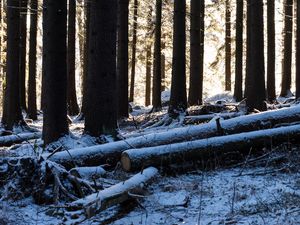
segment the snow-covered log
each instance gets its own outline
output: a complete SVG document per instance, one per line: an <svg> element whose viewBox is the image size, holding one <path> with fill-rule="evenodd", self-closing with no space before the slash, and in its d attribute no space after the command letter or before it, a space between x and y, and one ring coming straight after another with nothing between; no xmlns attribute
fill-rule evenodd
<svg viewBox="0 0 300 225"><path fill-rule="evenodd" d="M70 170L70 174L71 174L77 177L89 180L94 180L99 178L105 176L106 172L101 166L96 166L98 167L77 167Z"/></svg>
<svg viewBox="0 0 300 225"><path fill-rule="evenodd" d="M42 134L41 132L35 132L33 133L26 133L16 134L5 136L1 136L0 139L0 146L9 146L13 144L19 143L33 139L36 139L41 138Z"/></svg>
<svg viewBox="0 0 300 225"><path fill-rule="evenodd" d="M242 151L246 152L253 147L257 147L257 148L294 140L299 141L300 135L300 124L291 126L255 131L231 135L226 136L214 137L206 139L172 144L160 146L137 149L131 149L123 152L121 160L122 166L125 171L130 171L142 168L148 166L162 166L177 163L191 161L207 160L212 157L232 151Z"/></svg>
<svg viewBox="0 0 300 225"><path fill-rule="evenodd" d="M190 116L186 116L183 123L186 125L190 124L194 124L207 122L217 117L224 119L228 119L238 117L246 114L242 112L231 112L229 113L218 113L202 115Z"/></svg>
<svg viewBox="0 0 300 225"><path fill-rule="evenodd" d="M135 175L129 179L123 182L121 182L106 189L100 191L96 193L90 195L82 199L77 200L70 204L70 208L80 209L84 209L87 217L89 218L93 216L101 211L106 209L112 206L123 202L129 199L134 194L135 190L141 188L153 178L158 172L157 168L150 167Z"/></svg>
<svg viewBox="0 0 300 225"><path fill-rule="evenodd" d="M96 166L108 163L115 163L120 160L121 153L126 150L136 148L140 148L156 146L195 140L200 139L223 135L227 135L244 132L270 128L284 124L296 122L300 121L300 106L288 108L273 111L269 111L261 113L238 117L222 121L218 123L211 123L191 126L180 128L176 128L169 131L156 132L139 137L131 138L125 140L89 147L59 152L50 157L49 159L63 165L68 168L71 168L75 166Z"/></svg>

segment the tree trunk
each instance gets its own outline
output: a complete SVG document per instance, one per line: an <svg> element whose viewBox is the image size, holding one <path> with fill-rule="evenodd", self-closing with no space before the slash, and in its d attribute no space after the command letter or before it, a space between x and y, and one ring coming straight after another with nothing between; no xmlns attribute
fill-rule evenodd
<svg viewBox="0 0 300 225"><path fill-rule="evenodd" d="M173 114L176 111L184 111L187 107L186 84L186 56L185 58L186 50L186 35L185 31L186 25L185 19L186 13L186 0L174 0L174 16L173 50L172 75L171 93L169 107L169 113Z"/></svg>
<svg viewBox="0 0 300 225"><path fill-rule="evenodd" d="M33 120L37 120L37 104L36 100L37 96L36 91L36 86L37 64L37 34L38 12L38 0L31 0L30 3L30 33L29 54L29 68L28 89L28 118L32 119Z"/></svg>
<svg viewBox="0 0 300 225"><path fill-rule="evenodd" d="M133 17L134 21L133 22L133 31L132 48L132 52L131 69L131 76L130 91L129 102L133 102L134 100L134 92L135 80L136 54L137 36L137 28L138 10L138 0L134 0L134 13Z"/></svg>
<svg viewBox="0 0 300 225"><path fill-rule="evenodd" d="M119 161L121 153L126 150L133 148L139 148L170 144L199 139L204 139L220 135L220 133L230 135L228 134L233 134L263 129L267 129L282 125L282 124L298 122L300 119L300 107L295 107L283 109L275 111L271 111L220 121L218 123L211 123L175 129L158 133L153 133L134 138L130 138L125 140L92 147L76 149L57 153L50 158L50 160L63 165L69 168L74 166L74 162L78 166L95 166L109 162L111 163L115 163Z"/></svg>
<svg viewBox="0 0 300 225"><path fill-rule="evenodd" d="M0 137L0 146L10 146L14 144L20 143L34 139L38 139L41 138L42 134L40 132L37 132L33 133L23 133L15 135L1 136Z"/></svg>
<svg viewBox="0 0 300 225"><path fill-rule="evenodd" d="M124 170L127 171L139 170L148 166L167 166L176 163L184 163L190 161L208 161L209 159L222 158L223 155L229 152L237 151L243 153L248 153L251 148L256 148L271 147L276 144L280 144L284 142L297 141L299 133L300 125L293 125L295 126L290 126L264 130L256 131L240 134L236 134L227 136L215 137L203 140L199 140L188 142L179 143L154 147L138 149L131 149L122 153L121 163Z"/></svg>
<svg viewBox="0 0 300 225"><path fill-rule="evenodd" d="M285 0L284 5L285 3L284 8L285 22L283 34L284 38L284 45L282 67L282 76L281 91L280 96L285 97L287 97L291 95L291 77L292 57L292 47L293 27L293 0Z"/></svg>
<svg viewBox="0 0 300 225"><path fill-rule="evenodd" d="M93 0L91 3L89 47L89 53L87 85L87 91L85 115L85 132L93 136L99 136L105 134L115 134L117 125L116 82L116 55L117 21L117 0Z"/></svg>
<svg viewBox="0 0 300 225"><path fill-rule="evenodd" d="M161 90L162 92L165 91L166 87L165 86L165 82L166 74L165 76L166 70L165 72L166 68L166 59L164 51L166 47L166 37L165 33L162 34L161 47ZM163 28L162 31L163 33Z"/></svg>
<svg viewBox="0 0 300 225"><path fill-rule="evenodd" d="M76 89L75 72L76 49L76 0L69 0L68 3L69 3L68 24L68 52L67 57L68 61L67 67L68 77L67 98L67 102L69 115L73 116L78 114L79 112L79 107L77 101Z"/></svg>
<svg viewBox="0 0 300 225"><path fill-rule="evenodd" d="M190 40L191 38L190 45L190 76L189 99L189 105L202 105L203 79L203 67L204 45L204 11L205 5L204 1L192 0L191 3L191 23Z"/></svg>
<svg viewBox="0 0 300 225"><path fill-rule="evenodd" d="M44 0L43 7L43 64L43 90L44 104L43 109L44 113L43 122L43 139L45 144L48 144L59 139L61 137L68 134L67 111L67 42L66 44L67 36L67 0Z"/></svg>
<svg viewBox="0 0 300 225"><path fill-rule="evenodd" d="M225 15L225 19L226 23L225 27L225 90L227 91L231 91L231 15L230 0L226 0L225 3L225 8L226 12Z"/></svg>
<svg viewBox="0 0 300 225"><path fill-rule="evenodd" d="M235 82L234 95L235 99L237 102L242 101L243 97L243 87L242 89L243 83L243 10L244 6L243 0L237 0L236 7L236 56L235 54L236 59L235 70Z"/></svg>
<svg viewBox="0 0 300 225"><path fill-rule="evenodd" d="M20 104L22 109L26 111L27 111L26 100L26 53L27 33L27 12L28 0L20 0L20 5L19 3L20 9L20 46L19 44L20 51L19 55L20 59L19 66L20 74L20 78L19 80L20 84L19 89L20 87Z"/></svg>
<svg viewBox="0 0 300 225"><path fill-rule="evenodd" d="M161 101L161 31L162 11L162 0L156 0L156 11L155 30L155 34L154 53L153 74L153 86L152 99L153 111L158 111L162 108Z"/></svg>
<svg viewBox="0 0 300 225"><path fill-rule="evenodd" d="M273 1L268 1L267 4L267 24L268 44L267 57L268 55L267 62L267 96L269 101L272 102L276 100L276 96L275 73L275 56L276 58L275 49L275 2Z"/></svg>
<svg viewBox="0 0 300 225"><path fill-rule="evenodd" d="M129 4L129 0L118 0L118 37L117 60L117 79L118 101L118 118L126 118L129 116L128 111L128 26L129 8L128 10Z"/></svg>
<svg viewBox="0 0 300 225"><path fill-rule="evenodd" d="M297 17L296 15L297 21L297 28L296 33L297 31L296 42L296 99L299 99L300 97L300 0L297 0Z"/></svg>
<svg viewBox="0 0 300 225"><path fill-rule="evenodd" d="M20 100L20 92L19 81L20 77L19 68L20 56L19 58L20 32L20 15L19 0L7 0L7 44L6 67L7 68L6 75L6 81L4 97L3 113L2 118L2 123L6 129L12 130L14 126L24 122L21 111Z"/></svg>
<svg viewBox="0 0 300 225"><path fill-rule="evenodd" d="M146 77L145 96L145 106L149 106L151 103L151 70L152 64L151 60L152 56L152 39L151 41L152 35L152 28L153 30L152 21L152 13L153 9L151 5L150 5L148 14L147 19L147 23L148 28L147 33L146 52Z"/></svg>
<svg viewBox="0 0 300 225"><path fill-rule="evenodd" d="M247 81L246 104L249 110L257 109L260 110L266 110L266 106L265 101L266 97L265 88L265 83L264 60L264 42L263 19L263 4L262 0L250 0L248 15L249 20L247 26L247 34L251 34L248 41L247 52L248 50L247 59L247 63L248 71L246 80Z"/></svg>

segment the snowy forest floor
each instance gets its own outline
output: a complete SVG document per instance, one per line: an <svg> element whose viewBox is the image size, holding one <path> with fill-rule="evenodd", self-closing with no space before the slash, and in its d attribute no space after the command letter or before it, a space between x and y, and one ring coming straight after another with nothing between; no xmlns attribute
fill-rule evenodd
<svg viewBox="0 0 300 225"><path fill-rule="evenodd" d="M177 171L171 174L167 173L162 173L151 183L143 197L112 207L85 221L80 224L103 224L134 225L139 224L143 225L160 224L170 225L189 224L199 224L203 225L210 224L264 224L277 225L300 224L300 146L283 145L258 157L250 154L245 162L237 163L228 167L220 167L216 165L217 169L204 171L197 169L185 171ZM73 224L68 220L64 220L64 208L34 205L32 197L19 200L6 200L0 201L0 224L14 224L18 225L29 224L47 225L54 224ZM183 126L181 117L176 121L169 122L164 126L159 126L157 118L164 120L164 112L145 115L146 109L135 106L131 119L120 124L120 130L121 138L133 137L176 127ZM54 144L53 150L60 144L69 149L95 145L99 140L81 135L83 128L83 122L75 122L70 127L73 136L67 137ZM12 148L0 148L0 157L10 155L26 156L38 154L37 151L44 151L40 149L33 149L32 145L37 143L32 142L28 144L17 145ZM117 166L114 171L117 175L113 183L132 175L124 172ZM41 130L41 119L31 125ZM4 194L0 192L0 199ZM108 137L106 141L112 141Z"/></svg>

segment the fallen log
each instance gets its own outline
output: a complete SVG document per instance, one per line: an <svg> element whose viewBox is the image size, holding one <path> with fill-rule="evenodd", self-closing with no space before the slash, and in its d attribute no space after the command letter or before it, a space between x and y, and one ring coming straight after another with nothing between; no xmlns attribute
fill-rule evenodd
<svg viewBox="0 0 300 225"><path fill-rule="evenodd" d="M96 166L98 167L77 167L70 170L70 174L74 175L74 176L88 180L94 180L102 177L106 175L106 171L100 166Z"/></svg>
<svg viewBox="0 0 300 225"><path fill-rule="evenodd" d="M83 209L87 217L89 218L102 211L112 206L123 202L129 199L134 194L135 190L141 188L152 179L157 175L158 171L156 168L151 167L146 169L127 180L119 183L108 188L98 192L90 195L84 198L75 201L70 204L70 208L78 210L79 209Z"/></svg>
<svg viewBox="0 0 300 225"><path fill-rule="evenodd" d="M41 138L42 134L41 132L35 132L33 133L26 133L16 134L5 136L1 136L0 139L0 146L9 146L13 144L22 143L20 142L28 141L32 139L36 139Z"/></svg>
<svg viewBox="0 0 300 225"><path fill-rule="evenodd" d="M159 146L137 149L133 149L127 150L122 153L121 161L123 169L126 171L136 170L148 166L163 166L183 162L203 160L208 160L211 156L215 157L217 155L232 151L241 151L248 152L251 147L258 148L272 145L299 139L300 135L300 125L294 125L292 126L282 127L257 131L235 134L226 136L214 137L206 139Z"/></svg>
<svg viewBox="0 0 300 225"><path fill-rule="evenodd" d="M223 135L227 135L250 131L270 128L284 124L296 122L300 122L300 106L296 106L289 108L281 109L274 111L269 111L261 113L248 115L222 121L217 120L216 123L211 123L185 127L181 128L176 128L169 131L158 132L149 134L143 136L105 144L90 147L74 149L72 150L59 152L50 157L49 159L68 168L72 168L75 166L97 166L103 164L113 164L119 161L122 152L129 149L149 147L189 141Z"/></svg>
<svg viewBox="0 0 300 225"><path fill-rule="evenodd" d="M217 113L204 115L190 116L186 116L184 119L183 125L184 124L186 125L191 124L197 124L207 122L217 117L224 119L229 119L237 117L244 115L246 114L242 112L232 112L230 113Z"/></svg>

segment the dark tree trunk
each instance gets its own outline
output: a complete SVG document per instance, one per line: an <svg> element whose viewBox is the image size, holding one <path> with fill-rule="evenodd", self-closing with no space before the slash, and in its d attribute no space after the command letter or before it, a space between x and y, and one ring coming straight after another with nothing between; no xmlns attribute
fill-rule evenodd
<svg viewBox="0 0 300 225"><path fill-rule="evenodd" d="M20 69L20 78L19 80L20 84L19 89L20 87L20 104L22 109L26 111L27 110L26 103L26 84L25 86L26 80L26 54L27 24L27 12L28 0L21 0L19 1L20 11L20 48L19 52L20 51L19 55L20 59L19 65Z"/></svg>
<svg viewBox="0 0 300 225"><path fill-rule="evenodd" d="M231 91L231 16L230 1L228 0L225 1L225 6L226 10L225 15L226 24L225 33L225 90L227 91Z"/></svg>
<svg viewBox="0 0 300 225"><path fill-rule="evenodd" d="M118 0L118 37L117 60L117 80L118 102L118 118L126 118L129 116L128 111L128 26L129 8L128 10L129 4L129 0Z"/></svg>
<svg viewBox="0 0 300 225"><path fill-rule="evenodd" d="M31 0L30 3L30 33L29 54L29 68L28 89L28 118L32 119L33 120L37 120L37 104L36 100L37 96L36 91L36 83L37 65L36 67L37 59L37 55L36 57L37 49L37 34L38 12L38 0Z"/></svg>
<svg viewBox="0 0 300 225"><path fill-rule="evenodd" d="M248 16L249 20L247 24L247 34L251 34L247 43L248 44L247 49L248 52L247 57L247 64L248 69L247 78L247 88L246 103L249 110L257 109L260 110L266 110L265 100L266 96L265 89L265 81L264 74L265 76L264 67L264 47L263 16L263 0L250 0L248 7Z"/></svg>
<svg viewBox="0 0 300 225"><path fill-rule="evenodd" d="M243 83L243 3L244 5L243 0L237 0L236 7L236 52L235 77L235 83L234 94L235 100L239 102L243 99L243 87L242 89Z"/></svg>
<svg viewBox="0 0 300 225"><path fill-rule="evenodd" d="M44 104L43 108L44 112L43 123L43 139L45 144L48 144L59 139L61 137L68 134L67 111L67 35L67 0L44 0L43 5L43 67L43 90Z"/></svg>
<svg viewBox="0 0 300 225"><path fill-rule="evenodd" d="M71 116L77 115L79 112L79 107L77 102L76 87L75 74L76 46L76 0L69 0L69 4L68 25L68 55L67 53L68 63L67 67L68 71L68 78L67 97L68 111Z"/></svg>
<svg viewBox="0 0 300 225"><path fill-rule="evenodd" d="M174 0L174 21L173 48L172 76L171 93L169 109L169 113L173 113L176 111L184 111L187 107L186 84L186 59L185 55L186 51L186 35L185 30L186 24L185 20L186 12L186 0Z"/></svg>
<svg viewBox="0 0 300 225"><path fill-rule="evenodd" d="M3 113L2 118L2 123L6 129L12 130L13 127L18 125L23 122L20 103L19 92L20 94L19 79L19 62L20 58L19 56L20 32L20 15L19 0L8 0L7 3L7 46L6 65L7 69L6 74L6 83L4 97Z"/></svg>
<svg viewBox="0 0 300 225"><path fill-rule="evenodd" d="M161 30L162 10L162 0L156 0L156 12L155 29L155 33L154 54L153 75L153 90L152 94L153 111L158 111L162 108L161 103Z"/></svg>
<svg viewBox="0 0 300 225"><path fill-rule="evenodd" d="M85 110L85 132L93 136L99 136L103 134L115 134L117 118L116 89L116 49L117 27L117 0L93 0L91 3L89 52L89 58L87 84L87 106Z"/></svg>
<svg viewBox="0 0 300 225"><path fill-rule="evenodd" d="M273 1L268 1L267 4L267 33L268 37L267 64L267 96L269 101L272 102L277 99L276 98L275 79L275 26L275 2Z"/></svg>
<svg viewBox="0 0 300 225"><path fill-rule="evenodd" d="M296 38L296 99L299 99L300 97L300 0L297 0L297 10L296 17L297 21Z"/></svg>
<svg viewBox="0 0 300 225"><path fill-rule="evenodd" d="M190 46L190 76L189 99L189 105L202 105L203 80L203 67L204 45L204 15L205 3L204 1L192 0L191 3L191 17Z"/></svg>
<svg viewBox="0 0 300 225"><path fill-rule="evenodd" d="M133 31L132 48L132 52L131 69L131 77L130 88L130 92L129 101L132 102L134 101L134 95L135 77L136 57L136 53L137 37L137 28L138 10L138 0L134 0L134 13L133 20L134 18L133 25Z"/></svg>
<svg viewBox="0 0 300 225"><path fill-rule="evenodd" d="M152 56L152 41L151 41L153 25L152 27L152 13L153 9L152 6L150 6L147 18L147 23L148 28L147 33L146 54L146 77L145 96L145 106L149 106L151 103L151 72L152 64L151 60Z"/></svg>
<svg viewBox="0 0 300 225"><path fill-rule="evenodd" d="M280 96L285 97L289 96L291 93L291 77L292 57L292 52L293 22L293 0L285 0L284 4L285 12L284 11L285 18L285 25L283 33L284 39L284 46L283 55L284 53L282 64L282 76L281 91Z"/></svg>

